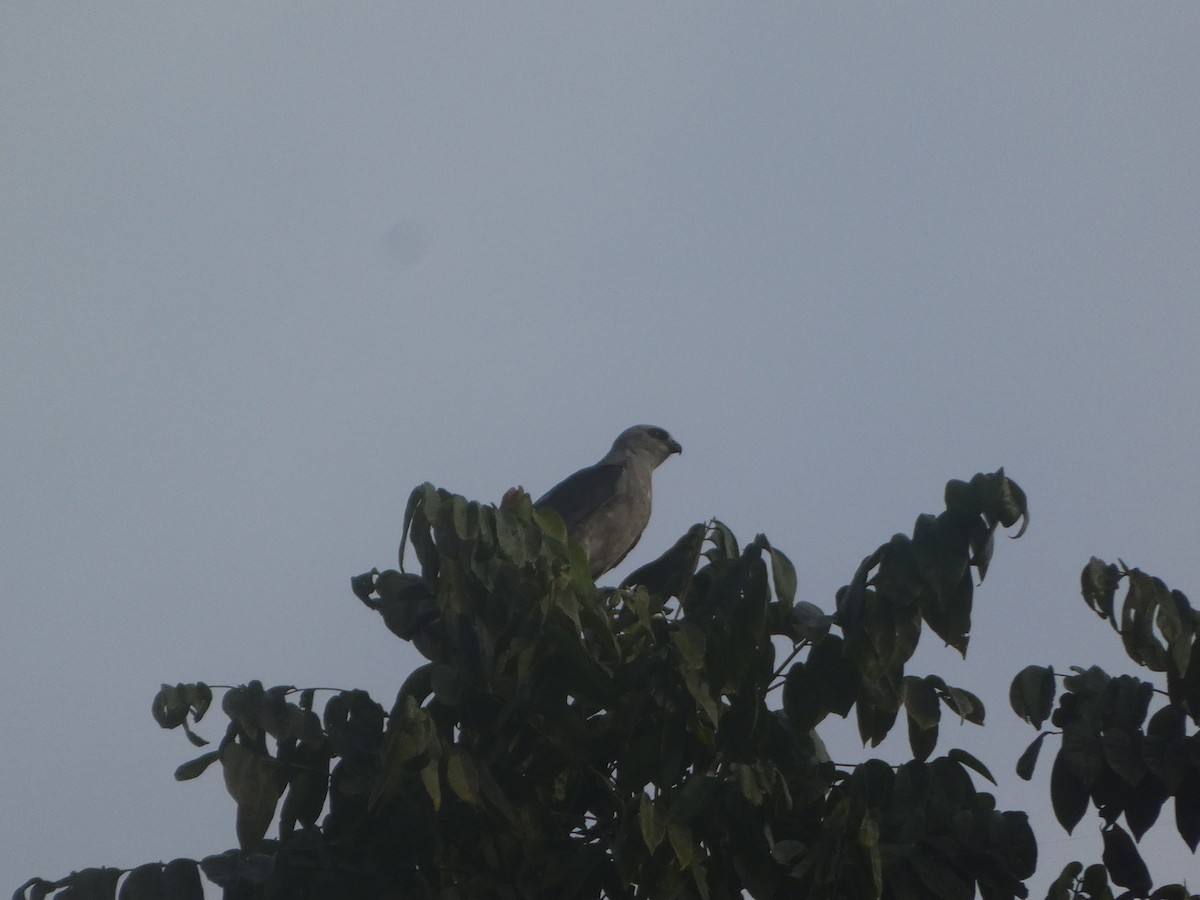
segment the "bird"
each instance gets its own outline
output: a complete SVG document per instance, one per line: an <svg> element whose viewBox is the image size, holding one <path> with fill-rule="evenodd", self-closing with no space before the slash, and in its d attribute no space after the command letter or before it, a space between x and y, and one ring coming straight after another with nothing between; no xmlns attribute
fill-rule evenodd
<svg viewBox="0 0 1200 900"><path fill-rule="evenodd" d="M636 425L625 430L617 437L608 453L595 464L575 472L549 490L533 505L537 508L554 510L564 521L570 541L582 547L588 560L593 580L619 564L637 543L650 518L652 503L651 481L653 470L671 456L682 452L682 446L663 428L649 425Z"/></svg>

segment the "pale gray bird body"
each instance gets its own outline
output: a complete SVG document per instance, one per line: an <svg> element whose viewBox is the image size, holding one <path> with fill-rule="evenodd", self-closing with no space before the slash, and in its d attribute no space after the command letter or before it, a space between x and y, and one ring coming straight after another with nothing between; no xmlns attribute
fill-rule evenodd
<svg viewBox="0 0 1200 900"><path fill-rule="evenodd" d="M608 453L595 465L579 470L551 489L535 503L536 507L554 509L566 523L569 539L582 547L588 559L592 577L596 578L618 565L637 543L650 518L652 503L652 472L670 456L681 452L681 446L664 429L647 425L630 427L617 437Z"/></svg>

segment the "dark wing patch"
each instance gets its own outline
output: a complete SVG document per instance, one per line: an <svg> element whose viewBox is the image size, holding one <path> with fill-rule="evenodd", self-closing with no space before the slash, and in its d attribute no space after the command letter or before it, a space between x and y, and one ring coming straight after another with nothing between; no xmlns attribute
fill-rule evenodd
<svg viewBox="0 0 1200 900"><path fill-rule="evenodd" d="M617 482L623 470L623 466L612 464L596 465L579 470L552 488L535 503L536 507L553 509L562 517L569 530L615 497Z"/></svg>

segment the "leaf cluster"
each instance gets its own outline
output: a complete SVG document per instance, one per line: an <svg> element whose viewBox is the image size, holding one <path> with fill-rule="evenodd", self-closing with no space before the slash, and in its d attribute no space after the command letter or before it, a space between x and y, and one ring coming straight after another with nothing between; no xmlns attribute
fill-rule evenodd
<svg viewBox="0 0 1200 900"><path fill-rule="evenodd" d="M1009 698L1015 713L1039 729L1048 718L1062 739L1050 773L1050 795L1056 818L1069 834L1092 805L1102 822L1103 864L1099 869L1075 864L1062 874L1050 897L1104 896L1097 886L1100 869L1106 869L1115 884L1128 889L1126 896L1145 896L1152 891L1152 878L1134 843L1154 825L1167 801L1173 799L1175 828L1193 853L1200 844L1200 732L1187 726L1200 724L1200 617L1181 592L1168 589L1158 578L1093 558L1083 570L1081 581L1084 602L1117 631L1130 658L1141 667L1166 674L1166 691L1157 690L1152 682L1129 675L1111 676L1098 667L1075 667L1062 679L1063 691L1057 695L1056 672L1049 666L1027 665L1012 681ZM1044 740L1054 732L1042 730L1019 759L1016 772L1027 781L1032 777ZM1118 612L1115 597L1122 580L1127 580L1126 594ZM1182 888L1168 885L1154 896L1175 897ZM1157 694L1166 698L1152 714L1150 709Z"/></svg>
<svg viewBox="0 0 1200 900"><path fill-rule="evenodd" d="M761 534L743 546L722 522L696 523L662 556L631 574L619 588L598 588L557 514L534 510L527 496L514 492L498 509L422 484L406 506L398 569L372 570L352 579L353 594L429 660L407 676L388 711L362 691L331 691L318 715L315 690L252 683L224 690L220 707L229 722L219 744L176 770L180 780L195 778L218 762L235 806L238 849L201 860L123 870L86 870L55 883L32 879L17 895L87 898L195 897L181 889L136 887L191 863L233 898L661 898L926 898L1003 900L1025 896L1038 852L1024 812L1002 811L973 778L993 779L984 762L956 748L934 758L943 708L974 725L984 723L984 706L972 692L906 669L925 626L965 655L975 586L988 572L996 531L1029 519L1022 490L1000 471L947 484L944 513L919 516L911 536L897 535L864 559L831 614L798 597L793 563ZM864 744L878 745L904 709L913 759L896 767L876 759L838 766L829 759L818 732L829 715L855 716ZM211 709L213 690L200 683L163 686L152 705L156 721L206 746L192 728ZM1113 689L1080 671L1067 694L1118 696L1123 723L1133 724L1141 688L1121 682ZM1053 703L1042 672L1018 676L1014 695L1040 727ZM1099 897L1095 869L1065 873L1054 897ZM1175 659L1171 636L1158 625L1166 659ZM1122 859L1120 848L1105 857L1115 878ZM1179 672L1177 691L1189 699L1188 674ZM1105 701L1079 700L1075 708L1100 710ZM417 571L405 571L405 549L411 546ZM1136 645L1148 659L1154 652L1143 635Z"/></svg>
<svg viewBox="0 0 1200 900"><path fill-rule="evenodd" d="M860 736L875 746L888 734L902 707L906 713L911 748L916 758L925 760L935 747L942 704L964 720L982 725L985 709L978 697L966 690L949 687L939 676L906 676L905 666L917 647L923 624L965 656L970 636L975 571L982 583L992 558L996 528L1023 523L1018 535L1023 534L1029 516L1024 492L1001 471L977 475L968 482L953 480L946 485L944 513L919 515L911 537L899 533L862 561L852 581L838 592L836 620L843 634L844 647L816 649L807 662L811 671L795 677L806 687L793 693L809 695L808 685L828 696L815 706L814 723L830 711L845 714L853 697Z"/></svg>

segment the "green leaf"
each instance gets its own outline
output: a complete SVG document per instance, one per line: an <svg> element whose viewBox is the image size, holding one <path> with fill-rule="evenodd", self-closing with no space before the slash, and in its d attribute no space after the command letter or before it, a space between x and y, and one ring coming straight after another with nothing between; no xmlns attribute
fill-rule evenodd
<svg viewBox="0 0 1200 900"><path fill-rule="evenodd" d="M441 803L441 782L439 770L439 763L437 759L433 759L419 771L419 777L436 810L440 809Z"/></svg>
<svg viewBox="0 0 1200 900"><path fill-rule="evenodd" d="M666 816L661 805L651 800L647 794L641 793L639 803L639 824L643 840L648 850L653 853L661 843L666 836L667 826Z"/></svg>
<svg viewBox="0 0 1200 900"><path fill-rule="evenodd" d="M686 870L701 857L701 852L694 839L691 830L685 826L676 824L667 824L667 836L681 868Z"/></svg>
<svg viewBox="0 0 1200 900"><path fill-rule="evenodd" d="M473 761L465 751L455 748L449 754L447 758L446 769L447 782L456 795L465 801L477 806L481 804L479 777Z"/></svg>
<svg viewBox="0 0 1200 900"><path fill-rule="evenodd" d="M702 669L704 665L706 642L705 632L699 626L684 620L673 632L671 636L672 643L678 652L683 666L696 670Z"/></svg>
<svg viewBox="0 0 1200 900"><path fill-rule="evenodd" d="M1012 679L1009 694L1010 704L1015 713L1036 728L1040 728L1044 721L1050 716L1056 691L1053 667L1047 666L1028 665Z"/></svg>
<svg viewBox="0 0 1200 900"><path fill-rule="evenodd" d="M980 698L972 693L961 688L949 687L946 694L943 698L949 707L963 719L973 724L984 725L985 711L984 706Z"/></svg>
<svg viewBox="0 0 1200 900"><path fill-rule="evenodd" d="M275 760L236 742L225 744L220 753L225 783L230 795L238 805L237 818L237 833L240 847L253 850L260 843L272 821L278 800L286 785L286 776Z"/></svg>
<svg viewBox="0 0 1200 900"><path fill-rule="evenodd" d="M432 511L437 502L437 492L433 485L427 482L417 487L410 493L403 518L401 542L399 547L398 564L400 571L404 571L405 548L410 538L424 574L431 576L436 574L438 561L437 554L432 537L429 532L431 517L435 517Z"/></svg>
<svg viewBox="0 0 1200 900"><path fill-rule="evenodd" d="M532 514L534 520L546 535L555 541L565 546L568 542L567 528L558 512L551 508L545 507L543 508L534 508Z"/></svg>
<svg viewBox="0 0 1200 900"><path fill-rule="evenodd" d="M717 558L735 559L739 557L740 553L737 541L731 530L719 520L713 519L709 527L709 538L713 544L713 549L709 552Z"/></svg>
<svg viewBox="0 0 1200 900"><path fill-rule="evenodd" d="M769 551L771 562L771 573L777 599L786 611L792 607L797 589L797 574L794 566L788 557L772 546Z"/></svg>

